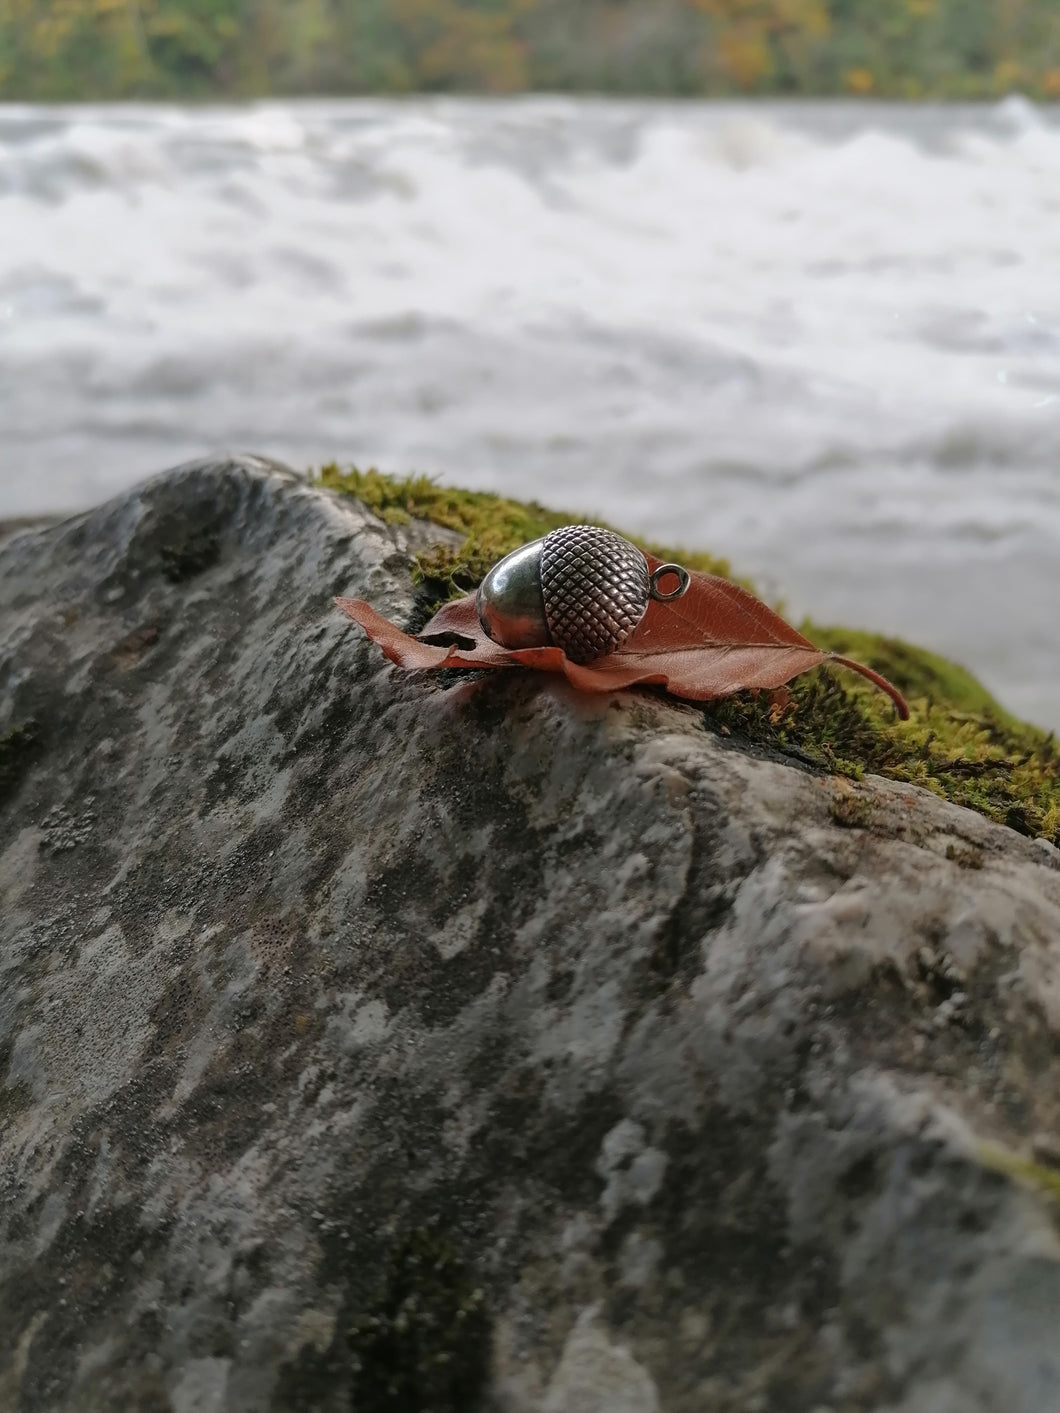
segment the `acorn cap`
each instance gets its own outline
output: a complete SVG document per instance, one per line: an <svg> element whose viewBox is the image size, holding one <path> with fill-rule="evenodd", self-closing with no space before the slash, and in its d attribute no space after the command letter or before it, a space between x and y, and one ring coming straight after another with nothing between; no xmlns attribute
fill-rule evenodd
<svg viewBox="0 0 1060 1413"><path fill-rule="evenodd" d="M642 552L617 533L595 526L573 525L553 530L541 541L540 584L549 637L573 662L585 664L616 650L632 633L646 613L650 588L648 567Z"/></svg>

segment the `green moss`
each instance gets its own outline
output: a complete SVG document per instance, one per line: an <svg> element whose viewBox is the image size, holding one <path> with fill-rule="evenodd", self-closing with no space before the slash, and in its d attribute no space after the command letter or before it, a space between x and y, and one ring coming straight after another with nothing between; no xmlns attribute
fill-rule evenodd
<svg viewBox="0 0 1060 1413"><path fill-rule="evenodd" d="M925 786L954 803L964 805L1030 836L1043 836L1060 843L1060 755L1054 735L1021 722L1006 712L968 672L936 655L889 637L806 624L803 630L821 647L860 659L893 681L910 701L911 720L898 724L886 700L869 685L847 677L841 688L873 735L871 748L857 752L866 767L893 778Z"/></svg>
<svg viewBox="0 0 1060 1413"><path fill-rule="evenodd" d="M394 1246L373 1304L355 1322L349 1334L354 1363L354 1396L357 1409L367 1413L461 1413L476 1405L488 1373L492 1331L483 1295L470 1270L457 1258L449 1242L436 1232L423 1226L405 1234Z"/></svg>
<svg viewBox="0 0 1060 1413"><path fill-rule="evenodd" d="M1060 1210L1060 1171L1022 1157L1006 1149L985 1145L979 1149L978 1156L983 1166L1025 1183L1052 1201Z"/></svg>
<svg viewBox="0 0 1060 1413"><path fill-rule="evenodd" d="M353 495L387 523L400 524L416 517L458 532L466 538L456 548L440 545L416 558L416 577L442 599L465 593L477 585L494 562L512 550L558 527L573 523L606 524L598 519L548 510L535 502L521 503L488 493L446 488L425 476L395 478L376 471L341 470L334 464L324 467L317 478L323 487ZM730 577L729 562L704 553L680 551L681 562L693 568ZM633 536L629 537L642 548L666 558L676 557L674 552Z"/></svg>
<svg viewBox="0 0 1060 1413"><path fill-rule="evenodd" d="M837 668L823 667L790 683L790 703L780 711L769 698L743 694L708 707L707 718L726 734L736 734L855 780L868 771L928 788L940 796L1031 836L1042 836L1060 844L1060 753L1053 735L1018 721L1002 709L968 672L928 652L889 637L805 623L801 629L820 647L857 658L894 682L910 702L909 722L899 723L888 700L864 680Z"/></svg>
<svg viewBox="0 0 1060 1413"><path fill-rule="evenodd" d="M722 734L793 757L815 767L857 779L867 771L913 783L1030 836L1043 836L1060 844L1060 753L1053 735L1015 720L965 669L897 639L849 629L803 623L802 630L821 648L855 658L891 679L909 700L911 719L898 723L890 701L861 677L828 666L794 679L785 696L741 694L705 707L706 724ZM484 493L447 489L424 477L394 479L373 470L343 472L333 465L320 472L321 485L356 496L377 514L392 522L416 516L460 532L465 538L457 549L441 547L419 556L414 573L432 595L443 597L473 589L494 561L520 544L579 518ZM635 541L644 548L697 569L729 576L728 563L711 555Z"/></svg>
<svg viewBox="0 0 1060 1413"><path fill-rule="evenodd" d="M862 829L868 826L873 816L874 808L872 800L863 795L854 794L848 786L833 798L829 807L829 813L834 822L845 828Z"/></svg>

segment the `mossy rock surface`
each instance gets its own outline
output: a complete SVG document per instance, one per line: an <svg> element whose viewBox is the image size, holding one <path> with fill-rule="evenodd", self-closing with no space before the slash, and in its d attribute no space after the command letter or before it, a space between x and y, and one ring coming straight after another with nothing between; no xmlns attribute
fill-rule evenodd
<svg viewBox="0 0 1060 1413"><path fill-rule="evenodd" d="M1060 752L1054 735L1013 718L968 671L933 653L888 636L805 621L801 630L823 649L856 658L892 680L910 702L911 720L898 723L889 702L867 683L828 666L793 680L789 707L780 712L766 697L746 694L705 707L705 717L719 732L856 780L866 771L926 787L944 799L973 809L1030 837L1043 837L1060 845ZM431 604L473 589L498 557L556 527L586 518L482 492L446 488L423 476L403 478L331 465L320 471L319 484L356 497L389 524L423 519L463 535L462 543L436 546L415 556L413 573ZM703 551L663 545L630 536L642 548L706 572L733 578L728 560Z"/></svg>
<svg viewBox="0 0 1060 1413"><path fill-rule="evenodd" d="M0 737L9 740L0 832L0 1409L14 1413L302 1413L740 1413L1039 1412L1060 1407L1060 1207L1049 1167L1060 1146L1060 852L897 780L844 778L803 760L823 743L754 740L756 701L740 698L707 713L652 690L589 697L554 675L474 672L461 680L395 670L331 600L363 597L401 623L417 610L412 557L443 532L385 523L361 503L255 457L181 467L63 524L0 545ZM873 737L856 693L821 674L793 722L843 709L867 756Z"/></svg>

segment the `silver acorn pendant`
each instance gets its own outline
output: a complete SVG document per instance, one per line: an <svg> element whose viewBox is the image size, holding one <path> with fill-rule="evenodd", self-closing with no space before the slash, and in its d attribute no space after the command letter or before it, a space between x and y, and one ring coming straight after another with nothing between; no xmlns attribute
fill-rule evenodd
<svg viewBox="0 0 1060 1413"><path fill-rule="evenodd" d="M667 563L651 572L641 550L615 532L591 525L563 526L511 553L491 568L478 589L476 607L483 630L494 642L509 649L558 646L572 662L585 665L616 650L628 639L643 618L650 600L671 601L687 592L691 577L684 567ZM676 578L676 588L663 592L659 583L670 576Z"/></svg>

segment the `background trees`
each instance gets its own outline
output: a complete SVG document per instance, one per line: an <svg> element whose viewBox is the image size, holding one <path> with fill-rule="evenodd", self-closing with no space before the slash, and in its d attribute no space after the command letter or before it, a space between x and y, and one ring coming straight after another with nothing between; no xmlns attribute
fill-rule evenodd
<svg viewBox="0 0 1060 1413"><path fill-rule="evenodd" d="M506 92L537 88L668 94L841 93L902 97L992 97L1016 88L1041 98L1060 98L1060 7L1055 0L0 0L0 99L239 96L272 93L446 91Z"/></svg>

